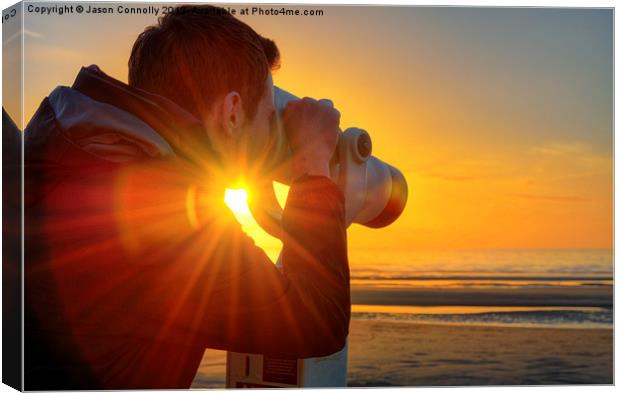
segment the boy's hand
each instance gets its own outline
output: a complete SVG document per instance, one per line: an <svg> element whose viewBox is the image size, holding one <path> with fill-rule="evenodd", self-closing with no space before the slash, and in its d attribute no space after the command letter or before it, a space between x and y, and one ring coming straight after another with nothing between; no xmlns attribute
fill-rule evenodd
<svg viewBox="0 0 620 393"><path fill-rule="evenodd" d="M324 99L318 101L308 97L298 100L288 102L283 116L283 120L289 143L293 153L293 174L296 179L305 174L329 177L329 162L333 155L338 141L340 114L333 106L332 101Z"/></svg>

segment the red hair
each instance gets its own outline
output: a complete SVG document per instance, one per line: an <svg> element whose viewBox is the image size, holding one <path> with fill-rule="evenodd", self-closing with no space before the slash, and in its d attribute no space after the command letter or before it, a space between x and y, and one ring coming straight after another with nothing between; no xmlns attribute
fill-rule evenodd
<svg viewBox="0 0 620 393"><path fill-rule="evenodd" d="M269 71L279 68L280 62L279 50L274 42L256 33L251 27L232 16L222 8L206 5L199 6L182 6L160 18L157 25L148 27L138 37L133 46L129 60L129 85L167 97L201 119L216 99L234 90L240 92L246 113L252 119L256 113L258 104L262 96Z"/></svg>

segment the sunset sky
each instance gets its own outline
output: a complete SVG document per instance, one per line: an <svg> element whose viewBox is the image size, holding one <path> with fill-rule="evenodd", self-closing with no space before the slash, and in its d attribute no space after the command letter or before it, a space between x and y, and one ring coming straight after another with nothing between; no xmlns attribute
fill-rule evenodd
<svg viewBox="0 0 620 393"><path fill-rule="evenodd" d="M342 114L342 129L357 125L372 135L375 155L401 170L409 182L409 204L400 219L390 227L378 230L355 226L348 231L351 261L369 259L386 249L405 257L411 250L479 248L611 248L613 240L613 209L612 48L613 15L611 10L511 9L392 7L317 7L324 10L324 16L271 16L239 17L261 34L275 40L282 52L282 67L274 76L275 84L298 95L331 98ZM113 77L127 81L127 56L138 33L156 20L154 15L63 15L41 16L26 14L24 115L27 122L45 96L57 85L70 85L82 65L96 64ZM14 117L18 106L5 95L5 105ZM6 34L2 37L5 45L15 45L17 41ZM267 249L276 245L265 240Z"/></svg>

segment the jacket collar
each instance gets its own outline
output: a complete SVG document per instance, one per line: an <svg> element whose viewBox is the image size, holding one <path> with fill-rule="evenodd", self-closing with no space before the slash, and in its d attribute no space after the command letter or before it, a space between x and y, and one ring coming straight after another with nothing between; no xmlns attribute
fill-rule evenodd
<svg viewBox="0 0 620 393"><path fill-rule="evenodd" d="M96 101L111 105L135 116L152 128L159 135L169 143L175 154L199 165L206 160L221 160L209 141L207 132L202 123L191 114L169 99L128 85L105 74L95 64L88 67L83 67L76 77L72 88Z"/></svg>

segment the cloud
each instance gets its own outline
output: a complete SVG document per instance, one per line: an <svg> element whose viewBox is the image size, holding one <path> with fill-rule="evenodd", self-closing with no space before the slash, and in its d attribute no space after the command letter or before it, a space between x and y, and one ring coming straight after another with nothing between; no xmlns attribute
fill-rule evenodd
<svg viewBox="0 0 620 393"><path fill-rule="evenodd" d="M577 161L584 165L591 167L596 167L608 165L612 162L612 154L609 152L597 152L591 145L578 141L573 142L555 143L533 147L532 152L539 156L550 159L569 159L573 161Z"/></svg>
<svg viewBox="0 0 620 393"><path fill-rule="evenodd" d="M26 61L52 63L59 64L71 64L71 62L75 63L81 61L85 55L79 51L64 47L60 47L48 45L37 44L35 45L29 45L25 54L26 56Z"/></svg>
<svg viewBox="0 0 620 393"><path fill-rule="evenodd" d="M37 39L44 39L44 35L25 29L24 28L23 32L25 36ZM3 45L7 45L21 36L22 31L21 30L8 37L3 43Z"/></svg>
<svg viewBox="0 0 620 393"><path fill-rule="evenodd" d="M587 154L591 152L591 148L586 144L582 142L577 141L573 142L554 143L541 146L536 146L532 148L533 152L543 155L548 156L564 156L568 155L571 156Z"/></svg>
<svg viewBox="0 0 620 393"><path fill-rule="evenodd" d="M540 200L554 202L565 202L569 203L580 202L587 202L591 200L583 197L576 196L562 195L541 195L531 194L513 193L509 195L516 197L525 199L536 200Z"/></svg>
<svg viewBox="0 0 620 393"><path fill-rule="evenodd" d="M474 158L470 157L460 157L456 154L453 154L449 157L443 157L429 162L407 171L429 179L434 179L451 182L466 182L480 180L486 180L504 177L505 167L498 165L497 161L486 157L478 157Z"/></svg>
<svg viewBox="0 0 620 393"><path fill-rule="evenodd" d="M586 143L576 141L565 143L555 143L534 147L530 150L533 155L530 160L536 164L537 170L552 173L547 170L552 169L555 176L547 178L547 182L587 177L598 176L612 173L613 165L613 156L611 151L598 151L592 146Z"/></svg>
<svg viewBox="0 0 620 393"><path fill-rule="evenodd" d="M461 182L462 181L468 181L475 180L474 176L462 175L438 174L432 174L428 173L430 174L424 174L425 177L433 178L442 180L451 181Z"/></svg>

